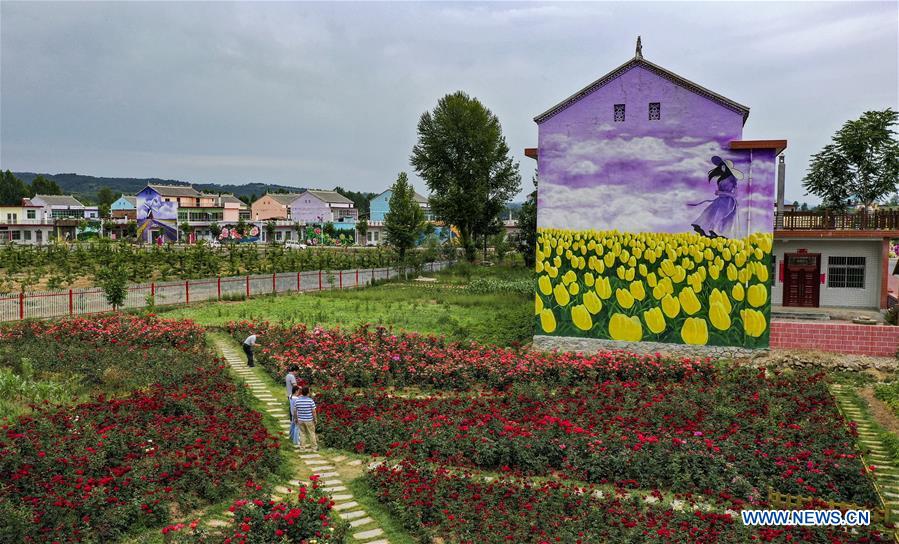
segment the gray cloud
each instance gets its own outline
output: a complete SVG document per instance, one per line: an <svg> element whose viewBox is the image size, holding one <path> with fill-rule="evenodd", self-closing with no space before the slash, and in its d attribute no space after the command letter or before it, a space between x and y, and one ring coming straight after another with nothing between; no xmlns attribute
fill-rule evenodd
<svg viewBox="0 0 899 544"><path fill-rule="evenodd" d="M743 135L746 139L788 138L788 199L804 199L800 182L810 155L822 147L842 123L866 110L897 106L897 3L600 3L454 4L418 3L26 3L0 2L0 166L5 169L118 176L155 176L226 183L262 181L301 186L334 186L379 192L407 169L418 116L446 93L462 89L479 98L499 116L511 149L521 164L525 192L535 163L522 150L537 143L534 116L631 57L635 35L643 34L645 57L753 109Z"/></svg>

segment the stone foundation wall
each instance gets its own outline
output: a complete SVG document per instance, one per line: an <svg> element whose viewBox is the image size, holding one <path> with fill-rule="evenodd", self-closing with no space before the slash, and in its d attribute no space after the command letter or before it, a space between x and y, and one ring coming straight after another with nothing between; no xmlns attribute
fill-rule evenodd
<svg viewBox="0 0 899 544"><path fill-rule="evenodd" d="M650 342L625 342L601 339L550 336L536 335L533 339L533 345L536 349L548 351L577 352L590 354L600 352L614 350L623 350L635 353L651 355L658 353L668 355L695 358L747 358L752 359L768 355L768 349L748 349L736 347L702 346Z"/></svg>

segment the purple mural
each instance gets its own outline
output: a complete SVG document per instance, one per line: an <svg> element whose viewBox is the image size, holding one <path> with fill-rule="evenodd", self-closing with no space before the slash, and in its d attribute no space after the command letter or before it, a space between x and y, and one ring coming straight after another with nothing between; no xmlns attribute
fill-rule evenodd
<svg viewBox="0 0 899 544"><path fill-rule="evenodd" d="M165 202L158 192L150 187L147 187L136 195L136 219L138 224L137 233L140 239L147 242L151 242L158 238L166 241L177 242L178 234L177 226L178 212L177 202Z"/></svg>
<svg viewBox="0 0 899 544"><path fill-rule="evenodd" d="M535 314L539 333L627 340L763 347L767 344L776 149L739 145L749 109L646 61L638 56L535 119L539 126L538 171L538 283Z"/></svg>

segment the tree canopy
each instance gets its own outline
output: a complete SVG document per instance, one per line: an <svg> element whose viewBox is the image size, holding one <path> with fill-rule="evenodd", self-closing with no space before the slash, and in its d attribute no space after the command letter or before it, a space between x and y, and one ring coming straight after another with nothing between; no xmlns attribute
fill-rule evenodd
<svg viewBox="0 0 899 544"><path fill-rule="evenodd" d="M389 210L385 216L384 225L387 242L397 249L401 260L405 255L406 251L414 246L424 229L424 213L420 205L415 199L415 193L413 187L409 184L407 174L401 171L391 189L392 193L389 202Z"/></svg>
<svg viewBox="0 0 899 544"><path fill-rule="evenodd" d="M833 141L812 157L809 170L802 183L806 190L822 198L825 206L842 209L855 202L868 207L896 191L899 174L899 141L893 128L899 120L899 114L889 108L882 111L867 111L859 119L847 121L833 136Z"/></svg>
<svg viewBox="0 0 899 544"><path fill-rule="evenodd" d="M518 249L522 253L525 264L529 267L535 266L537 236L537 186L538 180L536 175L533 176L533 182L535 189L528 196L525 202L521 205L518 218L519 236L519 242Z"/></svg>
<svg viewBox="0 0 899 544"><path fill-rule="evenodd" d="M458 229L461 243L469 260L474 260L476 237L486 235L495 230L497 216L520 189L520 177L517 163L512 161L498 118L478 100L460 91L442 97L433 111L422 113L418 125L418 142L413 148L411 163L431 191L430 205L435 215Z"/></svg>

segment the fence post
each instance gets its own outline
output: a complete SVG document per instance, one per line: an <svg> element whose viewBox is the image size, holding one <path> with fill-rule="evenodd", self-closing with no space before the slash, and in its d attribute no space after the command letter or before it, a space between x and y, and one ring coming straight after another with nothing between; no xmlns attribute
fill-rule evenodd
<svg viewBox="0 0 899 544"><path fill-rule="evenodd" d="M276 273L273 273L272 276L272 293L276 293Z"/></svg>
<svg viewBox="0 0 899 544"><path fill-rule="evenodd" d="M250 282L250 278L248 274L246 277L246 297L250 299L251 293Z"/></svg>
<svg viewBox="0 0 899 544"><path fill-rule="evenodd" d="M154 297L154 303L155 301L155 282L151 282L151 296Z"/></svg>
<svg viewBox="0 0 899 544"><path fill-rule="evenodd" d="M69 316L73 315L74 306L73 301L73 290L69 288L69 294L68 292L69 297L68 301L69 307Z"/></svg>
<svg viewBox="0 0 899 544"><path fill-rule="evenodd" d="M217 275L217 296L218 300L221 300L221 277Z"/></svg>
<svg viewBox="0 0 899 544"><path fill-rule="evenodd" d="M358 267L355 271L355 287L358 287L359 285L359 271Z"/></svg>
<svg viewBox="0 0 899 544"><path fill-rule="evenodd" d="M339 270L339 289L342 289L343 287L342 270L343 269Z"/></svg>
<svg viewBox="0 0 899 544"><path fill-rule="evenodd" d="M322 271L320 268L318 272L319 285L319 289L321 292L322 288Z"/></svg>
<svg viewBox="0 0 899 544"><path fill-rule="evenodd" d="M189 280L185 280L185 303L188 304L190 303L189 286Z"/></svg>
<svg viewBox="0 0 899 544"><path fill-rule="evenodd" d="M296 274L296 278L297 292L301 292L301 272L297 272Z"/></svg>
<svg viewBox="0 0 899 544"><path fill-rule="evenodd" d="M24 291L20 291L19 296L19 318L20 320L24 320L24 316L25 312L24 313L25 305L25 296Z"/></svg>

